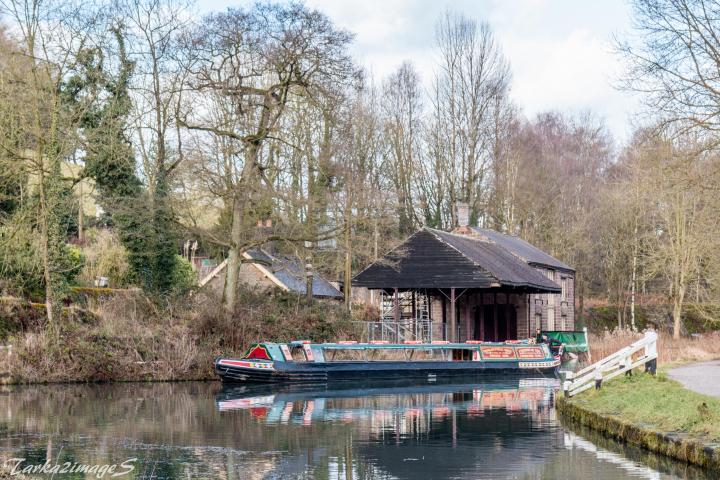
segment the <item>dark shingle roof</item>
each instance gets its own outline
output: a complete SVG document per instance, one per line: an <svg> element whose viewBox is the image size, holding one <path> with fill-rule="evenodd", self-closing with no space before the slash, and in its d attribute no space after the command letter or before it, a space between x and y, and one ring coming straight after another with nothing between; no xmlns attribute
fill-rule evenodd
<svg viewBox="0 0 720 480"><path fill-rule="evenodd" d="M566 270L574 271L574 269L524 240L516 236L507 235L493 230L477 227L469 227L474 231L486 237L491 241L499 245L528 263L533 264Z"/></svg>
<svg viewBox="0 0 720 480"><path fill-rule="evenodd" d="M254 260L259 260L263 266L271 272L277 279L280 282L290 290L304 295L306 292L306 279L304 266L301 260L294 256L286 255L271 255L258 247L245 252ZM342 298L343 296L341 292L316 272L313 277L313 296L317 297L336 298Z"/></svg>
<svg viewBox="0 0 720 480"><path fill-rule="evenodd" d="M369 288L400 288L404 289L421 288L488 288L500 285L531 292L543 293L560 292L560 287L517 256L495 243L478 236L454 234L425 227L412 235L401 245L355 276L352 284Z"/></svg>
<svg viewBox="0 0 720 480"><path fill-rule="evenodd" d="M514 286L527 286L552 289L559 289L559 286L544 275L496 243L486 241L474 236L450 233L428 228L428 230L476 264L486 270L502 284Z"/></svg>

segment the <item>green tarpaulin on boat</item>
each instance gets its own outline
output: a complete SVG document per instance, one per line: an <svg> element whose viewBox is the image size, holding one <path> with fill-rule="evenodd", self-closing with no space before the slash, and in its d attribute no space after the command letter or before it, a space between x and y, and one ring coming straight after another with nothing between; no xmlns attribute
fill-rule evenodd
<svg viewBox="0 0 720 480"><path fill-rule="evenodd" d="M554 339L564 344L565 346L565 350L569 352L573 352L577 353L588 352L588 344L585 331L543 331L542 334L547 336L550 339Z"/></svg>

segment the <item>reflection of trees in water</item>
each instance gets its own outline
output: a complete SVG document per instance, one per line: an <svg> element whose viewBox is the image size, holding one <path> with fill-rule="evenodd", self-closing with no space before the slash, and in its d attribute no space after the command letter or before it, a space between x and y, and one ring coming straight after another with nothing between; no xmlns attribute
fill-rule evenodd
<svg viewBox="0 0 720 480"><path fill-rule="evenodd" d="M26 457L29 463L43 463L49 454L54 459L89 464L113 464L137 456L136 478L250 478L311 476L317 478L441 477L453 472L479 478L491 471L522 476L530 471L563 472L561 465L549 467L548 463L567 461L558 451L564 451L562 431L556 427L550 394L547 389L508 388L461 391L333 397L329 391L312 395L262 394L245 409L219 412L215 397L221 387L215 383L80 385L5 388L0 396L0 432L0 449L5 457ZM592 459L586 459L588 469L593 470ZM244 398L230 393L225 399Z"/></svg>
<svg viewBox="0 0 720 480"><path fill-rule="evenodd" d="M60 447L78 462L89 464L113 464L132 457L139 457L137 473L160 478L176 478L194 472L215 478L262 478L264 473L284 469L305 471L320 447L330 445L324 456L345 456L344 444L353 425L320 423L309 426L292 425L270 428L247 412L217 412L213 396L220 386L215 383L160 384L73 385L6 388L0 398L0 411L7 412L0 420L3 457L26 457L36 463L44 463L48 450L54 460L54 451Z"/></svg>
<svg viewBox="0 0 720 480"><path fill-rule="evenodd" d="M266 474L289 476L310 472L318 476L332 476L332 472L344 472L354 478L376 478L383 475L373 455L364 454L359 446L375 445L380 448L398 441L420 445L427 441L452 443L474 441L474 434L488 430L489 424L502 443L502 432L516 430L515 424L547 413L549 407L520 399L516 391L494 392L442 393L374 396L286 402L297 419L288 418L286 423L268 424L264 412L252 409L219 413L214 402L219 385L211 383L38 386L6 389L0 400L0 410L9 413L2 421L6 433L5 454L28 458L28 462L42 463L61 448L61 460L89 464L112 464L138 456L138 477L174 478L190 474L220 478L260 478ZM509 406L527 413L506 421L505 407ZM311 403L317 409L310 422L305 421ZM462 412L459 426L456 409Z"/></svg>

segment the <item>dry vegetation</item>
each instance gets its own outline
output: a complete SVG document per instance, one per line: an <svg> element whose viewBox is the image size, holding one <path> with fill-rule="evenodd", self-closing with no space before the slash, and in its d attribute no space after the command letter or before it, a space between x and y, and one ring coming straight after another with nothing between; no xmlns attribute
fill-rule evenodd
<svg viewBox="0 0 720 480"><path fill-rule="evenodd" d="M658 352L659 356L658 361L660 365L665 364L704 361L720 358L720 332L712 332L674 339L670 333L659 331ZM592 357L594 361L616 352L642 337L644 333L636 333L629 330L618 330L599 334L590 334L589 339Z"/></svg>
<svg viewBox="0 0 720 480"><path fill-rule="evenodd" d="M86 308L68 310L58 341L39 325L22 326L7 339L14 346L11 356L2 353L0 368L5 373L6 381L19 382L109 381L114 380L176 380L213 378L212 361L218 355L241 355L252 342L303 338L321 341L337 338L355 338L351 317L338 304L319 301L309 303L302 297L281 292L264 295L242 291L242 302L233 315L224 313L219 299L205 294L198 294L181 305L162 309L150 302L138 292L129 291L112 297L88 298Z"/></svg>

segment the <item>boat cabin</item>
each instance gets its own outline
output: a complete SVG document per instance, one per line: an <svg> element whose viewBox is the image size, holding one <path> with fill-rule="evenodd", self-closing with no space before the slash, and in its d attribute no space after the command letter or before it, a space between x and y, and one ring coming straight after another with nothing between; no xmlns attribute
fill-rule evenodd
<svg viewBox="0 0 720 480"><path fill-rule="evenodd" d="M460 343L453 343L446 341L434 341L430 343L422 343L418 341L407 341L401 344L394 344L384 341L376 341L364 343L355 341L344 341L329 343L313 343L306 341L293 341L286 344L280 343L261 343L252 345L241 360L260 360L276 362L306 362L321 363L354 360L365 362L391 360L412 361L416 360L457 361L524 361L553 360L553 354L547 344L535 344L531 341L513 341L494 343L471 341Z"/></svg>

